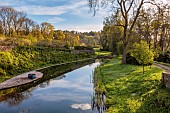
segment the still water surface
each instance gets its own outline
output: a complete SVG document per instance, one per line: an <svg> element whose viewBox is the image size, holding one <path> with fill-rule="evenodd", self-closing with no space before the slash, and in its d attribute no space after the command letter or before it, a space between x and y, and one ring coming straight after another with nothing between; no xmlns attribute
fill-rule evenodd
<svg viewBox="0 0 170 113"><path fill-rule="evenodd" d="M94 69L101 63L97 62L90 65L85 66L55 78L42 83L35 87L33 87L27 90L28 91L20 92L23 94L18 94L18 96L23 96L22 101L21 101L17 103L16 99L14 100L11 98L5 100L1 102L0 103L0 113L92 113L92 109L91 107L94 90L93 89L92 77Z"/></svg>

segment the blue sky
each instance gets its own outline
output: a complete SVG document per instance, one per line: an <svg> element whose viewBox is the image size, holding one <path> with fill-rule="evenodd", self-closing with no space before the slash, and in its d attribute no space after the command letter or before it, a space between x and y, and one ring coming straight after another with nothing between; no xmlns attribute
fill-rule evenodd
<svg viewBox="0 0 170 113"><path fill-rule="evenodd" d="M102 22L105 19L103 18L109 15L108 9L102 9L101 7L94 18L93 13L89 13L90 10L87 4L87 1L89 0L0 0L0 5L5 5L10 6L14 8L19 11L23 11L27 13L28 17L38 23L47 22L52 23L55 27L55 29L68 30L73 30L82 32L95 31L99 31L101 30L103 25ZM169 2L170 4L170 0L166 0Z"/></svg>
<svg viewBox="0 0 170 113"><path fill-rule="evenodd" d="M89 0L0 0L0 5L5 5L10 6L16 9L17 10L26 12L28 17L35 21L35 22L39 23L43 22L47 22L52 23L55 27L55 29L68 30L72 30L84 32L89 31L100 31L102 28L102 22L104 18L104 17L108 15L105 10L107 9L101 9L101 10L97 12L96 16L93 16L93 13L89 13L90 10L87 4L87 1Z"/></svg>

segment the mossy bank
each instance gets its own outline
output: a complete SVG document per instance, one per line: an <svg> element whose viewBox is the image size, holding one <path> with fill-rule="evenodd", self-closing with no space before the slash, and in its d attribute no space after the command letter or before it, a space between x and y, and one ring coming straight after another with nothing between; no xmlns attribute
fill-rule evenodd
<svg viewBox="0 0 170 113"><path fill-rule="evenodd" d="M133 112L142 113L168 113L169 110L170 112L170 91L164 87L162 85L160 79L161 81L161 73L164 71L154 66L153 65L150 69L150 66L146 67L145 73L143 75L142 72L142 66L128 65L122 65L120 59L113 59L111 60L105 60L95 71L94 77L95 81L95 90L106 95L106 101L105 99L106 106L107 108L106 113L135 113Z"/></svg>
<svg viewBox="0 0 170 113"><path fill-rule="evenodd" d="M83 59L90 58L94 57L94 55L81 53L79 54L72 54L70 49L60 49L45 47L14 47L12 51L8 52L0 52L0 82L2 82L5 80L17 75L21 73L35 69L49 65L63 63L65 62L69 62Z"/></svg>

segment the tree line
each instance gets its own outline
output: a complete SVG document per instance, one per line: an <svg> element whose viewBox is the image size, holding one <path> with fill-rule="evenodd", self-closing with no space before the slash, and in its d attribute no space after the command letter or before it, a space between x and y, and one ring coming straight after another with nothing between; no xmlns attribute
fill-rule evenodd
<svg viewBox="0 0 170 113"><path fill-rule="evenodd" d="M0 34L1 38L0 39L1 45L9 46L24 45L32 45L43 46L62 47L72 47L80 45L91 46L97 46L99 41L98 42L99 38L98 32L94 32L84 33L73 31L69 31L55 30L55 28L51 23L45 22L40 23L42 24L37 24L36 22L29 18L28 18L26 13L21 11L18 11L11 7L7 6L1 6L0 9ZM97 42L95 43L92 42Z"/></svg>
<svg viewBox="0 0 170 113"><path fill-rule="evenodd" d="M95 14L97 10L100 5L103 7L109 6L111 5L113 13L113 14L105 19L103 24L104 24L101 37L100 40L102 47L102 49L111 51L115 54L121 54L123 55L122 62L124 65L126 62L126 56L129 51L133 49L133 45L135 42L140 43L141 39L142 40L146 41L149 47L149 49L154 51L155 52L161 52L170 50L170 6L169 4L165 4L161 2L159 4L157 1L153 0L110 0L112 1L105 0L101 0L101 4L99 1L93 0L89 0L89 5L91 9L94 13Z"/></svg>

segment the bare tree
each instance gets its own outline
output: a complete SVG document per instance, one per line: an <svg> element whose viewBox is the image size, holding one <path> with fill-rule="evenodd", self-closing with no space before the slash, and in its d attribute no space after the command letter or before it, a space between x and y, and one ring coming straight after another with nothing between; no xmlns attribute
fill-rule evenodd
<svg viewBox="0 0 170 113"><path fill-rule="evenodd" d="M30 19L26 17L24 18L23 19L22 26L22 30L24 33L24 35L28 35L31 31L34 26L34 21L33 21Z"/></svg>
<svg viewBox="0 0 170 113"><path fill-rule="evenodd" d="M161 48L161 51L164 51L166 47L168 37L167 32L168 34L170 24L169 21L169 8L168 4L164 5L165 4L158 4L158 11L157 15L158 13L158 17L160 24L160 37L159 44Z"/></svg>
<svg viewBox="0 0 170 113"><path fill-rule="evenodd" d="M4 32L4 34L9 35L10 33L10 29L11 25L10 24L12 20L11 15L13 11L14 10L9 7L1 7L0 10L0 16L3 28Z"/></svg>
<svg viewBox="0 0 170 113"><path fill-rule="evenodd" d="M41 33L45 39L46 38L52 39L53 37L54 30L54 26L51 24L47 22L43 22L41 25Z"/></svg>
<svg viewBox="0 0 170 113"><path fill-rule="evenodd" d="M22 29L22 25L24 20L25 17L26 19L26 14L24 12L20 12L16 11L15 12L13 16L12 23L13 21L13 28L17 35L19 35L19 31L23 30Z"/></svg>
<svg viewBox="0 0 170 113"><path fill-rule="evenodd" d="M126 58L127 48L130 38L132 34L132 31L139 15L142 7L144 3L148 2L149 1L141 0L101 0L101 2L98 2L100 1L98 0L89 0L89 6L92 12L93 10L94 14L95 14L98 9L100 5L100 3L101 3L101 6L105 7L109 5L110 3L112 7L114 12L120 11L121 13L122 18L123 22L123 23L118 25L118 26L122 26L124 30L123 39L122 38L123 44L123 52L122 63L125 64L126 64Z"/></svg>

